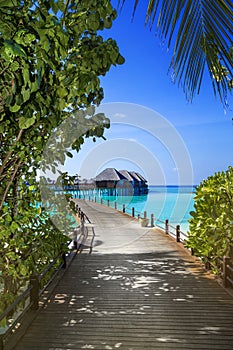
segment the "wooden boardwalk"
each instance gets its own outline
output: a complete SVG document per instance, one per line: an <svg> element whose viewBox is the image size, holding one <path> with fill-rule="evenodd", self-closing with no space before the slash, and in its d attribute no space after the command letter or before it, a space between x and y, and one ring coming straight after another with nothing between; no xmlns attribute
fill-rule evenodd
<svg viewBox="0 0 233 350"><path fill-rule="evenodd" d="M55 288L49 300L37 314L26 333L13 349L18 350L54 350L85 349L106 350L104 349L137 350L169 349L233 350L233 299L182 247L169 237L155 229L140 227L138 222L109 208L93 203L79 202L84 211L95 224L96 235L92 254L84 253L77 255Z"/></svg>

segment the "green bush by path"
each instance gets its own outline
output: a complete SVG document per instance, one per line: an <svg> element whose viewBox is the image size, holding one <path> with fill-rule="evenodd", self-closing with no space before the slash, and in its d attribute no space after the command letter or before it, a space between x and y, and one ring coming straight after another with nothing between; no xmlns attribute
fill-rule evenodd
<svg viewBox="0 0 233 350"><path fill-rule="evenodd" d="M209 257L216 261L218 258L222 259L224 255L228 255L232 254L233 240L233 167L229 167L227 171L219 172L209 177L200 184L196 189L195 202L194 207L195 211L191 212L189 235L187 246L194 249L195 255L201 257Z"/></svg>

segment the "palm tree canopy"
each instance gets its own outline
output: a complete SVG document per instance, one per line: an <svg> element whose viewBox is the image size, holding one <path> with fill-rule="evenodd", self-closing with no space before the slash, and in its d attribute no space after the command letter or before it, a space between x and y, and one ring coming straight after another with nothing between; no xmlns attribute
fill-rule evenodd
<svg viewBox="0 0 233 350"><path fill-rule="evenodd" d="M161 40L166 40L168 48L173 47L173 54L170 66L173 79L183 88L187 98L192 101L195 93L199 93L205 67L207 66L215 94L218 94L222 102L227 105L227 94L233 87L233 30L232 26L233 20L233 2L229 0L148 0L148 4L146 16L146 22L150 27L155 29ZM134 11L136 10L139 0L135 0ZM119 0L119 4L123 6L126 0Z"/></svg>

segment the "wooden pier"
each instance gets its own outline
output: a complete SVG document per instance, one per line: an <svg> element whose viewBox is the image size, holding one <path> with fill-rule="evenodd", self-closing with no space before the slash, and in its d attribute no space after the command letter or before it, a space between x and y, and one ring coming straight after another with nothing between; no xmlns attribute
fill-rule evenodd
<svg viewBox="0 0 233 350"><path fill-rule="evenodd" d="M137 220L106 206L91 202L76 200L95 227L95 240L90 254L88 237L85 244L87 249L77 255L54 289L47 303L37 312L33 321L20 341L15 345L14 350L55 350L88 349L103 350L107 349L134 350L170 350L179 349L192 350L233 350L233 297L219 285L212 275L205 271L201 264L184 249L182 245L164 233L155 228L141 227Z"/></svg>

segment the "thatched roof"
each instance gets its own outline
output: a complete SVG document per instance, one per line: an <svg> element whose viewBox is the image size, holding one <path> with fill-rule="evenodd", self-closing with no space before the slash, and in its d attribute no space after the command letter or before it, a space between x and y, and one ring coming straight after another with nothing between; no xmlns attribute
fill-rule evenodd
<svg viewBox="0 0 233 350"><path fill-rule="evenodd" d="M131 176L133 179L133 181L140 182L141 181L140 177L137 176L136 172L132 171L129 172Z"/></svg>
<svg viewBox="0 0 233 350"><path fill-rule="evenodd" d="M137 172L134 171L120 170L119 171L114 168L107 168L104 170L99 174L95 177L95 181L114 181L127 180L130 182L134 181L138 182L142 182L141 181L146 183L147 181L144 177Z"/></svg>
<svg viewBox="0 0 233 350"><path fill-rule="evenodd" d="M125 178L126 179L131 182L134 180L132 176L131 176L129 171L125 170L119 170L119 174L120 172Z"/></svg>
<svg viewBox="0 0 233 350"><path fill-rule="evenodd" d="M114 168L107 168L104 170L99 174L95 177L95 181L119 181L126 178L121 174L121 173Z"/></svg>
<svg viewBox="0 0 233 350"><path fill-rule="evenodd" d="M142 175L137 172L133 171L130 171L130 175L136 178L137 181L140 181L147 182L147 181Z"/></svg>

